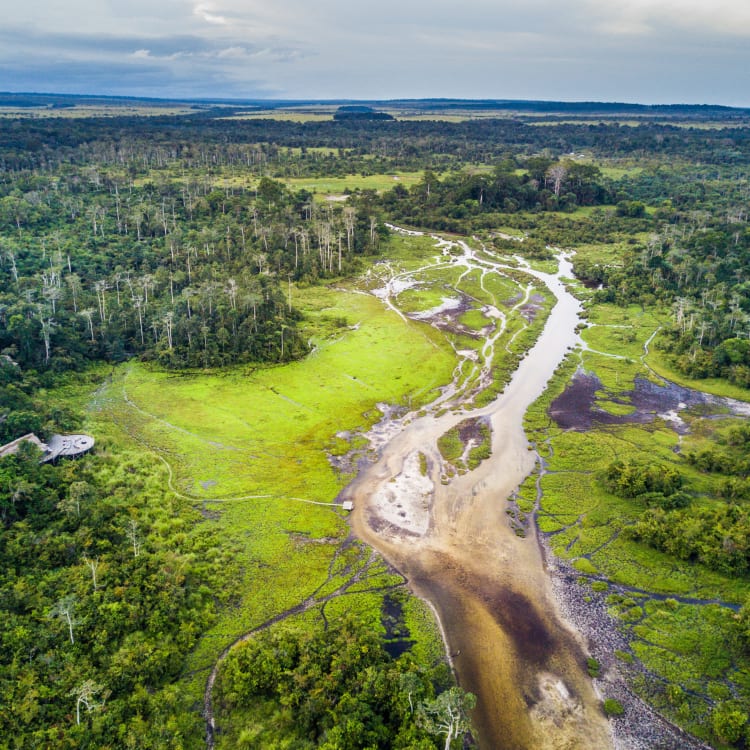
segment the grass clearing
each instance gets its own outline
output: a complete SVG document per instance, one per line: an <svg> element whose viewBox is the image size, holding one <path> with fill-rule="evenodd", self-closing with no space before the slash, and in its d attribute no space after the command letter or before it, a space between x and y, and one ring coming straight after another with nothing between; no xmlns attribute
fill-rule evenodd
<svg viewBox="0 0 750 750"><path fill-rule="evenodd" d="M299 123L312 122L333 121L333 114L317 112L297 112L278 110L269 110L267 111L256 111L236 114L219 118L218 119L241 121L244 120L268 120L292 122Z"/></svg>
<svg viewBox="0 0 750 750"><path fill-rule="evenodd" d="M325 446L341 430L365 429L378 416L371 410L376 401L417 405L430 401L435 389L451 378L452 358L440 346L433 331L421 323L404 324L397 316L384 310L380 302L370 297L316 288L300 305L314 321L332 312L353 322L353 326L339 329L336 337L317 342L317 348L306 360L276 367L242 368L215 373L174 374L140 365L129 365L119 371L112 387L117 388L129 413L128 422L141 440L169 455L176 488L199 498L223 498L261 493L302 497L326 502L340 489L325 456Z"/></svg>
<svg viewBox="0 0 750 750"><path fill-rule="evenodd" d="M282 180L287 186L294 190L305 189L317 195L340 195L357 190L374 190L378 192L383 192L391 189L399 184L409 187L419 182L423 176L423 172L397 172L390 174L358 175L349 175L342 177L320 177L286 178Z"/></svg>

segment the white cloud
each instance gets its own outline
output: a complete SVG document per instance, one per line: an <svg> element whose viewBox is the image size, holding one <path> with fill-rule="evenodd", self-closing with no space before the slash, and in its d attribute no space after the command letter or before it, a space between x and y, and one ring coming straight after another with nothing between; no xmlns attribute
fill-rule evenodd
<svg viewBox="0 0 750 750"><path fill-rule="evenodd" d="M213 13L214 9L212 4L204 3L198 3L193 10L193 14L210 24L221 25L227 25L227 19L220 15Z"/></svg>
<svg viewBox="0 0 750 750"><path fill-rule="evenodd" d="M615 3L603 3L599 0L588 0L592 16L599 19L597 26L600 30L609 33L651 34L659 31L672 30L686 30L709 34L723 34L742 37L750 35L750 4L744 0L619 0Z"/></svg>

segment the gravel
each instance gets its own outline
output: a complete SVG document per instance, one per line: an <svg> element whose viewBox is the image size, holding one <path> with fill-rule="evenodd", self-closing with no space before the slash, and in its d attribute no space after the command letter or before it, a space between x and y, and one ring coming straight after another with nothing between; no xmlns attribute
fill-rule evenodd
<svg viewBox="0 0 750 750"><path fill-rule="evenodd" d="M565 561L558 558L552 553L546 540L542 538L541 542L555 597L563 617L586 639L590 654L601 664L601 676L593 682L602 699L611 698L618 700L624 708L623 716L610 718L615 750L712 750L710 746L693 737L668 721L651 708L628 687L626 669L629 673L640 672L648 677L649 673L640 664L626 665L614 655L616 651L630 652L628 642L618 627L618 621L608 614L605 600L608 592L600 593L578 584L580 573Z"/></svg>

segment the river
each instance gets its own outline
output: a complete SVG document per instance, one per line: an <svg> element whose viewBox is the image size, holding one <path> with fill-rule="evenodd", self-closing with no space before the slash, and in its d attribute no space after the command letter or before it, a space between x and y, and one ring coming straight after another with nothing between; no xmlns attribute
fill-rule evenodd
<svg viewBox="0 0 750 750"><path fill-rule="evenodd" d="M586 670L584 645L562 619L552 591L533 523L525 539L516 535L506 516L507 499L534 467L537 455L528 444L522 425L525 411L540 396L558 364L579 341L580 303L566 289L562 279L573 276L570 261L561 255L556 275L525 269L543 283L556 300L540 337L519 365L504 393L481 409L462 404L455 388L448 389L433 407L391 422L392 429L377 428L378 461L362 469L343 495L354 502L352 530L407 577L413 590L434 606L460 685L478 696L473 717L481 750L568 750L612 747L612 738ZM492 428L492 456L469 473L447 478L436 440L456 424L470 417L489 418ZM506 272L505 260L473 252L462 242L464 262L482 269L482 273ZM418 453L427 456L428 478L420 475Z"/></svg>

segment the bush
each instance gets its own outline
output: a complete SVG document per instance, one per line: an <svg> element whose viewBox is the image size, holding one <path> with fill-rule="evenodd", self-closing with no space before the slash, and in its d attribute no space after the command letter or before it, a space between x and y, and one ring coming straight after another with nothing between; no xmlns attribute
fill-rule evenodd
<svg viewBox="0 0 750 750"><path fill-rule="evenodd" d="M634 658L631 653L620 650L616 650L615 653L616 658L628 664L634 663Z"/></svg>
<svg viewBox="0 0 750 750"><path fill-rule="evenodd" d="M713 711L711 720L713 729L717 737L721 742L728 743L735 743L740 739L748 722L748 713L731 700L718 705Z"/></svg>
<svg viewBox="0 0 750 750"><path fill-rule="evenodd" d="M601 670L601 666L597 659L593 657L587 657L587 670L589 674L592 678L596 678L600 676Z"/></svg>
<svg viewBox="0 0 750 750"><path fill-rule="evenodd" d="M624 712L624 708L620 702L616 699L608 698L603 703L603 710L605 714L609 717L614 716L621 716Z"/></svg>

